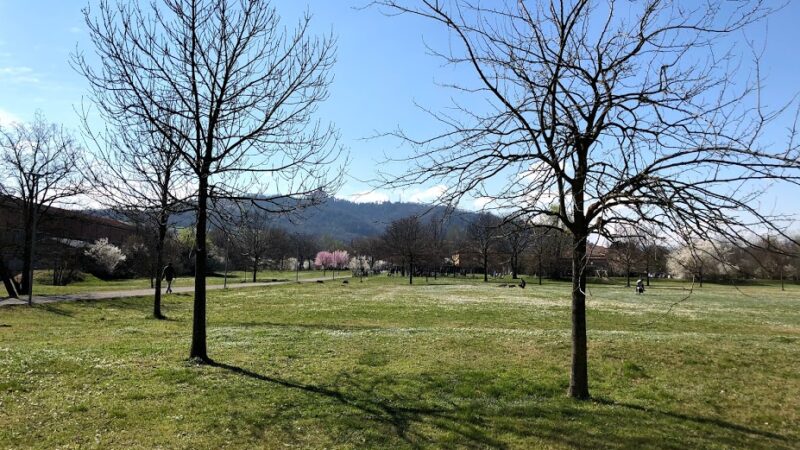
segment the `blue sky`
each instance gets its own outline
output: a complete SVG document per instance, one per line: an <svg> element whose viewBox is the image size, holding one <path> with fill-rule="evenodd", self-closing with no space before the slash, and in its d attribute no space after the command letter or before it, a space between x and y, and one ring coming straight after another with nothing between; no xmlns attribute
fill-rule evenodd
<svg viewBox="0 0 800 450"><path fill-rule="evenodd" d="M415 106L415 102L436 109L449 103L451 92L437 87L434 82L462 76L443 66L440 60L426 54L425 43L446 44L447 35L439 26L411 17L387 18L374 9L356 10L368 0L351 1L347 0L279 0L274 3L289 28L306 7L314 16L314 29L319 32L333 31L338 39L338 59L330 98L319 111L322 117L334 121L341 131L343 144L350 149L352 160L350 168L351 179L339 196L352 198L353 194L369 190L369 186L359 181L373 178L384 154L405 155L408 151L395 141L364 139L377 133L390 131L400 126L419 137L435 131L429 118ZM77 117L74 111L85 94L85 81L68 66L69 54L77 48L90 53L92 49L86 35L81 9L86 3L78 0L0 0L0 122L12 120L30 120L37 109L42 110L49 120L77 129ZM751 29L749 36L761 41L766 37L768 45L764 58L764 69L768 78L765 102L776 106L800 90L800 57L797 50L800 39L800 1L792 1L783 11L769 19L768 25ZM421 186L415 190L400 192L380 191L361 198L365 200L431 200L436 189L432 186ZM796 194L781 207L800 212L800 201ZM789 192L775 191L774 198L789 197Z"/></svg>

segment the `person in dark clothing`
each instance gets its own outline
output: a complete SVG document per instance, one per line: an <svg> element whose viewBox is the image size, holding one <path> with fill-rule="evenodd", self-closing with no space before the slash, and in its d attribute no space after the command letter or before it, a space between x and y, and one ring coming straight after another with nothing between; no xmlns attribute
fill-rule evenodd
<svg viewBox="0 0 800 450"><path fill-rule="evenodd" d="M175 278L175 270L171 262L163 269L162 275L162 279L165 279L167 282L167 288L166 293L171 293L172 291L171 287L172 283Z"/></svg>

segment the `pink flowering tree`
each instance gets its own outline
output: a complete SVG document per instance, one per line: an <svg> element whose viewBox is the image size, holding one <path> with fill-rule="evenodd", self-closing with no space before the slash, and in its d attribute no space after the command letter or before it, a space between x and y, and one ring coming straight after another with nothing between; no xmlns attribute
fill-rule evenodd
<svg viewBox="0 0 800 450"><path fill-rule="evenodd" d="M315 259L315 267L323 269L323 277L326 269L333 269L333 276L335 279L335 271L347 268L349 263L349 255L347 251L341 250L336 250L332 252L324 251L318 252Z"/></svg>
<svg viewBox="0 0 800 450"><path fill-rule="evenodd" d="M334 267L341 270L347 267L349 263L349 255L347 251L337 250L332 253L333 259L333 263Z"/></svg>
<svg viewBox="0 0 800 450"><path fill-rule="evenodd" d="M314 263L315 267L323 269L323 277L326 269L334 267L334 254L330 252L326 251L319 251L316 256Z"/></svg>
<svg viewBox="0 0 800 450"><path fill-rule="evenodd" d="M349 255L347 251L340 250L336 250L332 253L333 261L333 265L334 269L342 270L343 269L347 268L349 261ZM333 279L335 277L335 270L334 271Z"/></svg>

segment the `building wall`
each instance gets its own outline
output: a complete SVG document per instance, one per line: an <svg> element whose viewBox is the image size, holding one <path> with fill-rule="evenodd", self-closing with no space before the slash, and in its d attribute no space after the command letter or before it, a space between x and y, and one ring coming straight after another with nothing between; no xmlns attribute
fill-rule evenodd
<svg viewBox="0 0 800 450"><path fill-rule="evenodd" d="M54 239L65 239L90 243L102 238L106 238L112 243L119 246L131 235L136 231L134 227L125 223L110 219L97 217L79 212L55 208L51 208L37 221L37 243L42 243L41 251L48 251L47 241ZM18 264L21 253L20 249L24 238L22 211L19 200L3 196L0 200L0 254L13 269ZM48 255L39 255L43 257Z"/></svg>

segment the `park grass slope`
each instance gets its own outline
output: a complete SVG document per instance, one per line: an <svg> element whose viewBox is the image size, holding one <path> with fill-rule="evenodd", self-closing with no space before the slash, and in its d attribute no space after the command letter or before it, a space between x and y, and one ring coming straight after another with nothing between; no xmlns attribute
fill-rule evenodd
<svg viewBox="0 0 800 450"><path fill-rule="evenodd" d="M577 402L566 397L570 353L569 290L567 283L529 284L525 290L466 280L432 280L408 287L402 279L377 278L364 282L310 284L209 292L209 354L217 363L204 367L187 362L191 320L191 296L168 296L163 308L170 321L150 320L151 298L4 308L0 315L0 448L571 448L800 448L800 288L704 286L684 301L688 285L670 284L653 287L642 297L621 286L591 286L588 310L591 402Z"/></svg>

